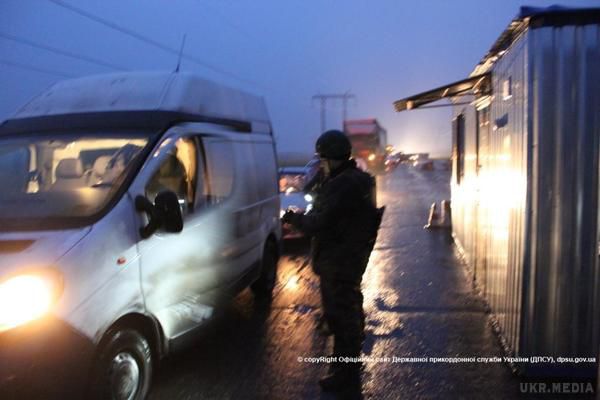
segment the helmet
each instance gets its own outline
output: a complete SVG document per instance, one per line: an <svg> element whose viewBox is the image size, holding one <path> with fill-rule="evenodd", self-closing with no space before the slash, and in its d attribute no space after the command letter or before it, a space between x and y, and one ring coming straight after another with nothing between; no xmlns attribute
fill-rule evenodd
<svg viewBox="0 0 600 400"><path fill-rule="evenodd" d="M335 160L346 160L350 158L352 149L350 141L344 133L338 130L329 130L322 134L318 139L315 146L316 152L320 157Z"/></svg>

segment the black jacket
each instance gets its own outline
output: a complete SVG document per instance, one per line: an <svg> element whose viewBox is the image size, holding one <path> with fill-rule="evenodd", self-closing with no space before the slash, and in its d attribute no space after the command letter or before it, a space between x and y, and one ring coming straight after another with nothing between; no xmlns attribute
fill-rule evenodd
<svg viewBox="0 0 600 400"><path fill-rule="evenodd" d="M354 160L349 160L333 171L329 178L325 179L319 187L314 205L310 213L304 215L296 214L291 223L306 234L313 237L313 266L318 274L334 275L340 277L358 278L362 275L375 241L383 210L378 210L375 205L375 179L369 174L358 169Z"/></svg>

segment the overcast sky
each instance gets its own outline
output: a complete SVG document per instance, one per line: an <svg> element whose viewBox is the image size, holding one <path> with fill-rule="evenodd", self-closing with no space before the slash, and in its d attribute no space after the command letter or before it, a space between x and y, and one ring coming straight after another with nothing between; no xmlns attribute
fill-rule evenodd
<svg viewBox="0 0 600 400"><path fill-rule="evenodd" d="M126 70L173 70L177 63L177 56L157 46L178 49L186 33L185 55L190 56L182 61L182 70L195 71L207 78L265 96L281 151L311 151L313 142L320 132L319 104L311 99L313 95L351 92L355 97L348 106L348 118L377 118L388 131L389 142L399 150L431 152L436 155L450 154L450 109L395 113L392 104L395 100L466 77L519 10L523 1L511 0L320 0L0 0L0 119L6 118L27 100L54 82L65 78ZM341 103L330 102L327 109L327 128L341 128ZM600 0L563 0L562 5L600 7ZM526 0L527 5L550 6L558 1Z"/></svg>

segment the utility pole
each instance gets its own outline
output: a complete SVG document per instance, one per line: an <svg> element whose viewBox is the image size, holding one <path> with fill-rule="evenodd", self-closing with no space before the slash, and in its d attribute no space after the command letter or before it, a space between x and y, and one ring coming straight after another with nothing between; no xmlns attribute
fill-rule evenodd
<svg viewBox="0 0 600 400"><path fill-rule="evenodd" d="M347 103L350 98L355 98L355 96L348 92L346 92L343 96L342 100L343 104L343 108L342 123L347 119Z"/></svg>
<svg viewBox="0 0 600 400"><path fill-rule="evenodd" d="M319 94L312 97L313 100L319 100L320 102L321 129L321 132L324 132L326 128L326 104L328 100L342 100L342 121L345 121L347 117L347 108L348 100L356 97L349 92L341 94Z"/></svg>

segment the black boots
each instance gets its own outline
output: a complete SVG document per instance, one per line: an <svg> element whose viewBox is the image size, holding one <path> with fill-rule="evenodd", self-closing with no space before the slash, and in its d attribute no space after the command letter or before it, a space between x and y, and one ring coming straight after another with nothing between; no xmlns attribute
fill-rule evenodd
<svg viewBox="0 0 600 400"><path fill-rule="evenodd" d="M321 316L317 325L316 329L320 336L325 336L323 337L331 336L333 333L330 328L325 316Z"/></svg>
<svg viewBox="0 0 600 400"><path fill-rule="evenodd" d="M346 364L342 364L330 369L330 373L325 377L318 382L324 392L335 392L347 398L358 399L362 398L361 393L360 365Z"/></svg>
<svg viewBox="0 0 600 400"><path fill-rule="evenodd" d="M323 391L329 392L333 392L341 390L345 384L345 379L341 374L331 373L326 376L319 381L319 383Z"/></svg>

